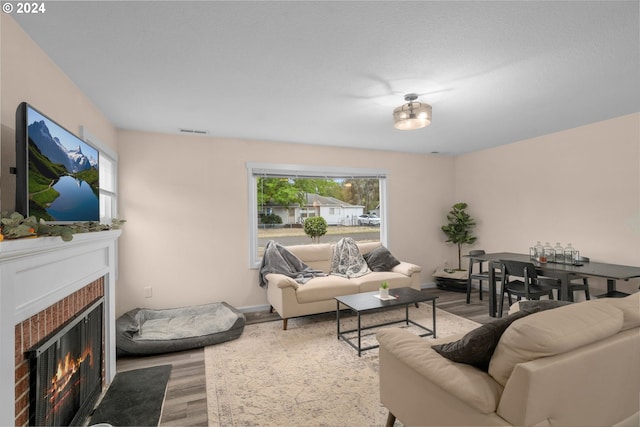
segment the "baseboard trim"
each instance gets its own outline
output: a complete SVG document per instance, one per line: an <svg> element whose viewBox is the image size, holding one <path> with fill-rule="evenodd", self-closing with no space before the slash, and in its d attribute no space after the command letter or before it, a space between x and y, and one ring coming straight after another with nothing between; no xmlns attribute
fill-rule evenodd
<svg viewBox="0 0 640 427"><path fill-rule="evenodd" d="M264 305L260 305L241 307L236 307L236 309L243 313L258 312L265 311L269 311L271 307L269 304L262 304Z"/></svg>

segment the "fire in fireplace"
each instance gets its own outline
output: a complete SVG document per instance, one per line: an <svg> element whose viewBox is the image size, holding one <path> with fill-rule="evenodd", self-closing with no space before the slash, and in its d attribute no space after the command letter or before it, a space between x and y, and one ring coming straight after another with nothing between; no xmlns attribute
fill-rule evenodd
<svg viewBox="0 0 640 427"><path fill-rule="evenodd" d="M99 298L86 309L28 353L30 361L30 405L29 424L40 426L59 426L83 424L100 393L102 386L103 298Z"/></svg>

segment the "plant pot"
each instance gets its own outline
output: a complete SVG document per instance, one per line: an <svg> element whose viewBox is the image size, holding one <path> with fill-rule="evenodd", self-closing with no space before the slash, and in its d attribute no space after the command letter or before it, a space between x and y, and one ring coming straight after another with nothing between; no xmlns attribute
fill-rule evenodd
<svg viewBox="0 0 640 427"><path fill-rule="evenodd" d="M389 289L380 288L379 291L379 296L382 298L388 298L389 296Z"/></svg>
<svg viewBox="0 0 640 427"><path fill-rule="evenodd" d="M466 292L467 286L467 280L455 279L448 278L442 277L435 277L436 281L436 284L438 288L443 290L457 292Z"/></svg>

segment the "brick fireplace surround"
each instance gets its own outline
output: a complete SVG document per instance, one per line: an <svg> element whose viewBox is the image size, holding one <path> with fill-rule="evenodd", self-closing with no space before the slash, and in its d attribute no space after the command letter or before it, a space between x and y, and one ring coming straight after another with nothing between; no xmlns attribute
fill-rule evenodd
<svg viewBox="0 0 640 427"><path fill-rule="evenodd" d="M29 396L28 364L23 353L82 310L98 297L104 296L104 371L105 385L109 384L115 375L115 303L116 243L121 231L108 231L75 235L71 242L64 242L59 238L40 238L0 242L0 425L24 426L28 424Z"/></svg>
<svg viewBox="0 0 640 427"><path fill-rule="evenodd" d="M54 304L27 319L15 326L15 412L16 416L15 426L28 426L29 412L29 361L25 356L25 352L33 347L43 339L55 331L66 322L81 312L96 299L104 295L104 279L100 278Z"/></svg>

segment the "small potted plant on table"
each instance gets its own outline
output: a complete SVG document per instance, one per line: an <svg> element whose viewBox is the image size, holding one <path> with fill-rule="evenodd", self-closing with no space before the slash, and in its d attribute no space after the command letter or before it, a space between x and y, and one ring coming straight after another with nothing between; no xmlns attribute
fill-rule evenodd
<svg viewBox="0 0 640 427"><path fill-rule="evenodd" d="M379 294L380 298L388 298L389 296L389 289L387 281L383 281L381 285L380 284Z"/></svg>

